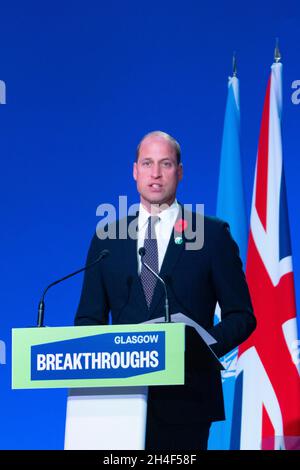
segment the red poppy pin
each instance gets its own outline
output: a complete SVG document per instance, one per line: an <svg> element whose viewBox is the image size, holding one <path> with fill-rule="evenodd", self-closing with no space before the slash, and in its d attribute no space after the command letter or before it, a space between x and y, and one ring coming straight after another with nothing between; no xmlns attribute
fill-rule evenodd
<svg viewBox="0 0 300 470"><path fill-rule="evenodd" d="M178 219L174 226L175 231L181 233L183 233L186 229L188 226L188 224L186 220L184 219Z"/></svg>
<svg viewBox="0 0 300 470"><path fill-rule="evenodd" d="M188 224L186 220L184 219L178 219L174 226L174 230L177 234L181 234L185 231L188 226ZM182 236L175 236L175 243L179 245L183 243L183 239Z"/></svg>

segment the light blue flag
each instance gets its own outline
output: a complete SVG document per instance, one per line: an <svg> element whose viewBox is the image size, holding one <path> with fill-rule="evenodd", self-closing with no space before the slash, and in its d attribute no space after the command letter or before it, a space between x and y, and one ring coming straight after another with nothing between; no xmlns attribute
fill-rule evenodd
<svg viewBox="0 0 300 470"><path fill-rule="evenodd" d="M220 168L217 207L217 217L221 218L229 223L232 236L239 246L241 259L245 268L247 245L247 224L240 151L240 120L239 97L239 83L237 77L229 77L227 103L224 124ZM222 358L222 362L225 369L222 373L222 378L226 417L226 421L216 422L212 424L209 440L208 449L213 449L228 450L230 445L235 379L237 356L238 348L232 351ZM220 319L220 309L218 308L216 314L216 324Z"/></svg>

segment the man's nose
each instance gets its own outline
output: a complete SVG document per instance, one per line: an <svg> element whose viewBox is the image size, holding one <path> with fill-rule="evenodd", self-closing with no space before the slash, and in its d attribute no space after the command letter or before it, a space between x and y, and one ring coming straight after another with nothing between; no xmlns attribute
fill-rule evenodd
<svg viewBox="0 0 300 470"><path fill-rule="evenodd" d="M161 175L161 168L159 164L157 163L152 166L152 177L157 178L159 178Z"/></svg>

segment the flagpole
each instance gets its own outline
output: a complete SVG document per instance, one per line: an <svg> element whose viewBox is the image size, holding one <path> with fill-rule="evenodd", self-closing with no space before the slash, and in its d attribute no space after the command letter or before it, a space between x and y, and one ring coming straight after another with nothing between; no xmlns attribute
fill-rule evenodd
<svg viewBox="0 0 300 470"><path fill-rule="evenodd" d="M279 48L279 40L280 39L276 38L276 41L274 53L274 57L275 63L278 63L281 59L281 54Z"/></svg>
<svg viewBox="0 0 300 470"><path fill-rule="evenodd" d="M233 53L232 68L232 73L233 77L237 77L237 67L236 52Z"/></svg>

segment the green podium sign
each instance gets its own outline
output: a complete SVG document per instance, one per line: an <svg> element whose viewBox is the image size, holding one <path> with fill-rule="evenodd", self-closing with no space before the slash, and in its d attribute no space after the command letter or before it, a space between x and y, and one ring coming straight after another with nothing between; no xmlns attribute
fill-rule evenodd
<svg viewBox="0 0 300 470"><path fill-rule="evenodd" d="M184 384L185 330L185 323L162 323L158 324L144 324L101 326L26 328L12 329L12 388L16 389L39 388L64 388L165 385L177 385Z"/></svg>

